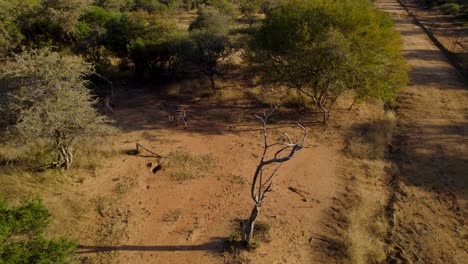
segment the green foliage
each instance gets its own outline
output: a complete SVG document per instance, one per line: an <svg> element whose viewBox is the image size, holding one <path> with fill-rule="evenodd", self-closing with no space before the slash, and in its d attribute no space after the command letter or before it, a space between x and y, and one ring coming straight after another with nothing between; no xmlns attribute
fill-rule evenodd
<svg viewBox="0 0 468 264"><path fill-rule="evenodd" d="M21 28L20 23L23 17L33 11L39 4L39 0L0 0L0 55L4 55L19 45L24 38Z"/></svg>
<svg viewBox="0 0 468 264"><path fill-rule="evenodd" d="M205 4L211 6L215 7L217 9L223 14L234 18L238 16L238 10L236 6L231 2L226 0L205 0Z"/></svg>
<svg viewBox="0 0 468 264"><path fill-rule="evenodd" d="M43 206L41 201L36 199L35 200L23 201L18 207L10 207L0 198L0 259L2 263L71 263L74 254L75 244L65 238L57 240L48 240L43 237L43 233L50 222L50 214Z"/></svg>
<svg viewBox="0 0 468 264"><path fill-rule="evenodd" d="M233 47L227 35L231 24L231 18L220 13L218 9L210 7L199 9L198 18L189 26L190 38L194 46L191 56L187 59L196 65L200 71L207 75L210 79L211 84L213 91L215 88L215 76L220 74L218 67L219 61L226 57L233 51Z"/></svg>
<svg viewBox="0 0 468 264"><path fill-rule="evenodd" d="M221 34L227 34L227 33L232 22L231 18L221 13L218 9L211 7L206 7L198 10L198 14L197 18L193 21L189 27L189 31L200 30L207 30L213 32L217 32Z"/></svg>
<svg viewBox="0 0 468 264"><path fill-rule="evenodd" d="M174 74L177 69L184 51L190 48L186 34L177 29L176 24L162 20L143 18L141 17L142 20L137 22L139 24L144 24L146 25L136 38L130 41L128 48L130 57L135 66L137 73L142 74L148 73L153 74L160 74L167 73Z"/></svg>
<svg viewBox="0 0 468 264"><path fill-rule="evenodd" d="M260 76L262 82L266 85L280 85L296 89L312 99L324 113L324 122L326 122L331 107L337 98L346 90L354 90L359 98L366 98L370 97L386 100L393 100L397 94L407 83L407 68L400 51L399 35L391 28L391 23L389 17L383 13L376 10L365 0L353 1L349 0L337 1L311 0L302 1L294 0L280 4L266 20L256 37L253 47L253 52L248 57L253 64Z"/></svg>
<svg viewBox="0 0 468 264"><path fill-rule="evenodd" d="M178 0L135 0L135 4L134 8L136 9L140 9L151 13L158 13L163 14L176 8L180 5Z"/></svg>
<svg viewBox="0 0 468 264"><path fill-rule="evenodd" d="M261 5L259 0L243 0L240 4L240 10L244 19L251 25L253 24L255 16L259 13L261 9Z"/></svg>
<svg viewBox="0 0 468 264"><path fill-rule="evenodd" d="M232 53L234 49L227 35L222 34L216 31L206 30L197 30L190 33L190 37L195 44L194 54L191 56L200 71L209 77L211 83L211 87L213 91L216 89L215 80L215 76L222 75L218 68L220 60L225 58Z"/></svg>
<svg viewBox="0 0 468 264"><path fill-rule="evenodd" d="M75 36L75 31L80 17L90 5L91 0L42 0L40 5L34 10L34 12L25 17L22 27L23 34L27 37L30 42L34 43L36 47L45 47L53 44L59 46L72 43Z"/></svg>
<svg viewBox="0 0 468 264"><path fill-rule="evenodd" d="M135 0L96 0L95 3L96 5L105 9L106 10L119 11L123 12L131 10L134 6L135 4Z"/></svg>
<svg viewBox="0 0 468 264"><path fill-rule="evenodd" d="M98 135L107 134L112 130L106 125L107 119L99 115L93 107L93 101L86 85L85 77L92 73L92 67L77 56L64 56L46 49L42 50L25 51L3 65L0 71L0 131L3 138L11 143L22 144L34 144L38 139L47 140L59 150L71 151L72 145L77 141ZM63 158L64 153L60 152Z"/></svg>
<svg viewBox="0 0 468 264"><path fill-rule="evenodd" d="M438 7L437 8L438 11L446 15L455 15L459 14L461 10L460 5L459 5L456 3L446 3L448 4L444 4Z"/></svg>

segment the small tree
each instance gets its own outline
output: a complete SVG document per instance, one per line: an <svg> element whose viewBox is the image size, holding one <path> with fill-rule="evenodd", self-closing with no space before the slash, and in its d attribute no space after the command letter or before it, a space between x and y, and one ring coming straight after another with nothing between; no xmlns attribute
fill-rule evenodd
<svg viewBox="0 0 468 264"><path fill-rule="evenodd" d="M280 86L296 90L312 100L323 113L322 122L326 123L334 103L345 91L354 90L358 99L375 98L390 101L394 99L396 95L407 83L407 67L400 50L399 36L392 28L392 22L387 15L374 9L367 0L324 1L320 0L293 0L280 3L278 7L274 8L255 38L252 50L248 57L264 86Z"/></svg>
<svg viewBox="0 0 468 264"><path fill-rule="evenodd" d="M93 101L89 90L85 87L86 83L85 77L92 73L92 67L77 56L64 56L46 49L40 50L26 51L18 55L1 67L0 74L0 131L5 136L15 139L22 144L27 143L34 144L38 138L48 141L58 153L56 164L68 170L73 162L73 147L76 142L85 141L87 137L92 137L109 133L111 129L107 124L107 119L99 115L93 107Z"/></svg>
<svg viewBox="0 0 468 264"><path fill-rule="evenodd" d="M211 86L213 93L216 89L216 76L220 76L222 74L219 70L219 62L226 58L226 57L232 53L234 49L232 45L227 36L208 30L200 30L191 33L191 38L195 44L194 57L196 65L197 65L202 73L206 75L210 80Z"/></svg>
<svg viewBox="0 0 468 264"><path fill-rule="evenodd" d="M282 164L292 158L297 151L301 150L304 146L307 135L307 131L302 125L298 124L298 126L303 132L302 139L293 141L287 133L283 133L283 139L274 143L269 143L267 126L268 120L277 107L277 106L268 113L265 112L263 116L255 115L256 118L259 119L262 125L263 137L263 152L254 174L251 189L251 197L254 202L254 207L248 220L241 222L241 226L242 242L249 246L252 241L256 221L260 212L260 208L263 206L267 193L270 192L273 184L273 180ZM275 168L266 175L265 176L267 168L275 165Z"/></svg>
<svg viewBox="0 0 468 264"><path fill-rule="evenodd" d="M212 7L200 9L197 19L190 25L189 29L191 32L190 37L194 44L195 48L191 57L191 59L199 68L202 73L209 77L213 93L216 89L216 84L215 77L221 75L219 68L219 62L224 59L234 51L234 47L230 41L228 35L229 27L231 23L231 19L227 16L220 13L218 9Z"/></svg>

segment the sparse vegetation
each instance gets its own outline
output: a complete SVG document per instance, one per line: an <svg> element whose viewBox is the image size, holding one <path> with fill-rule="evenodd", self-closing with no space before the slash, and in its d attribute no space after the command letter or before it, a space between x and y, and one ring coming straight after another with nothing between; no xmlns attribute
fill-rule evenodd
<svg viewBox="0 0 468 264"><path fill-rule="evenodd" d="M352 157L363 159L382 159L387 151L392 147L392 135L397 123L395 113L391 111L387 111L382 119L376 120L369 125L369 127L364 128L360 135L351 137L345 150L346 153Z"/></svg>
<svg viewBox="0 0 468 264"><path fill-rule="evenodd" d="M178 150L168 154L165 161L167 165L163 166L169 173L172 179L177 182L181 183L188 180L195 179L202 177L206 173L210 171L212 167L216 165L216 162L213 156L209 154L200 155L196 155L185 151Z"/></svg>
<svg viewBox="0 0 468 264"><path fill-rule="evenodd" d="M165 214L163 218L163 222L174 223L178 221L182 215L182 210L178 208L178 209L171 210L167 213Z"/></svg>

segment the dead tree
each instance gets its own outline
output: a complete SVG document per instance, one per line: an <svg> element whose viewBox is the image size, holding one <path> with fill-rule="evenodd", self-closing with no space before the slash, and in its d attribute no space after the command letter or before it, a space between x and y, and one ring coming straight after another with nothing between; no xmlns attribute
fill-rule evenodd
<svg viewBox="0 0 468 264"><path fill-rule="evenodd" d="M268 120L272 113L276 110L278 106L276 106L268 113L264 112L263 116L255 115L255 117L259 119L262 125L264 146L262 155L253 177L251 189L251 197L254 202L254 207L248 220L241 222L241 228L242 242L248 247L252 242L255 225L255 223L260 212L260 208L263 204L267 193L270 192L273 184L273 180L277 172L283 163L291 159L297 151L301 150L304 146L307 135L306 129L298 123L298 127L303 130L303 134L302 139L293 141L287 133L282 133L282 139L274 143L269 143L267 126ZM270 166L276 166L269 175L264 175L264 170Z"/></svg>

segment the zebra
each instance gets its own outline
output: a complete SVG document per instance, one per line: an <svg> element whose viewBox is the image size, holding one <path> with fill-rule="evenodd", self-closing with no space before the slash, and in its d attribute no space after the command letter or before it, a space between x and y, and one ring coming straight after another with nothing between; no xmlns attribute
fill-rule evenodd
<svg viewBox="0 0 468 264"><path fill-rule="evenodd" d="M168 101L162 100L160 102L160 110L161 110L165 111L168 115L168 117L169 121L174 122L176 127L178 124L178 120L182 118L184 121L184 129L187 128L187 117L185 109L177 105L172 105L167 102Z"/></svg>
<svg viewBox="0 0 468 264"><path fill-rule="evenodd" d="M104 109L105 114L106 113L108 108L111 112L112 113L114 113L114 111L113 109L115 106L112 101L110 97L108 96L98 96L97 99L97 104L98 108Z"/></svg>

